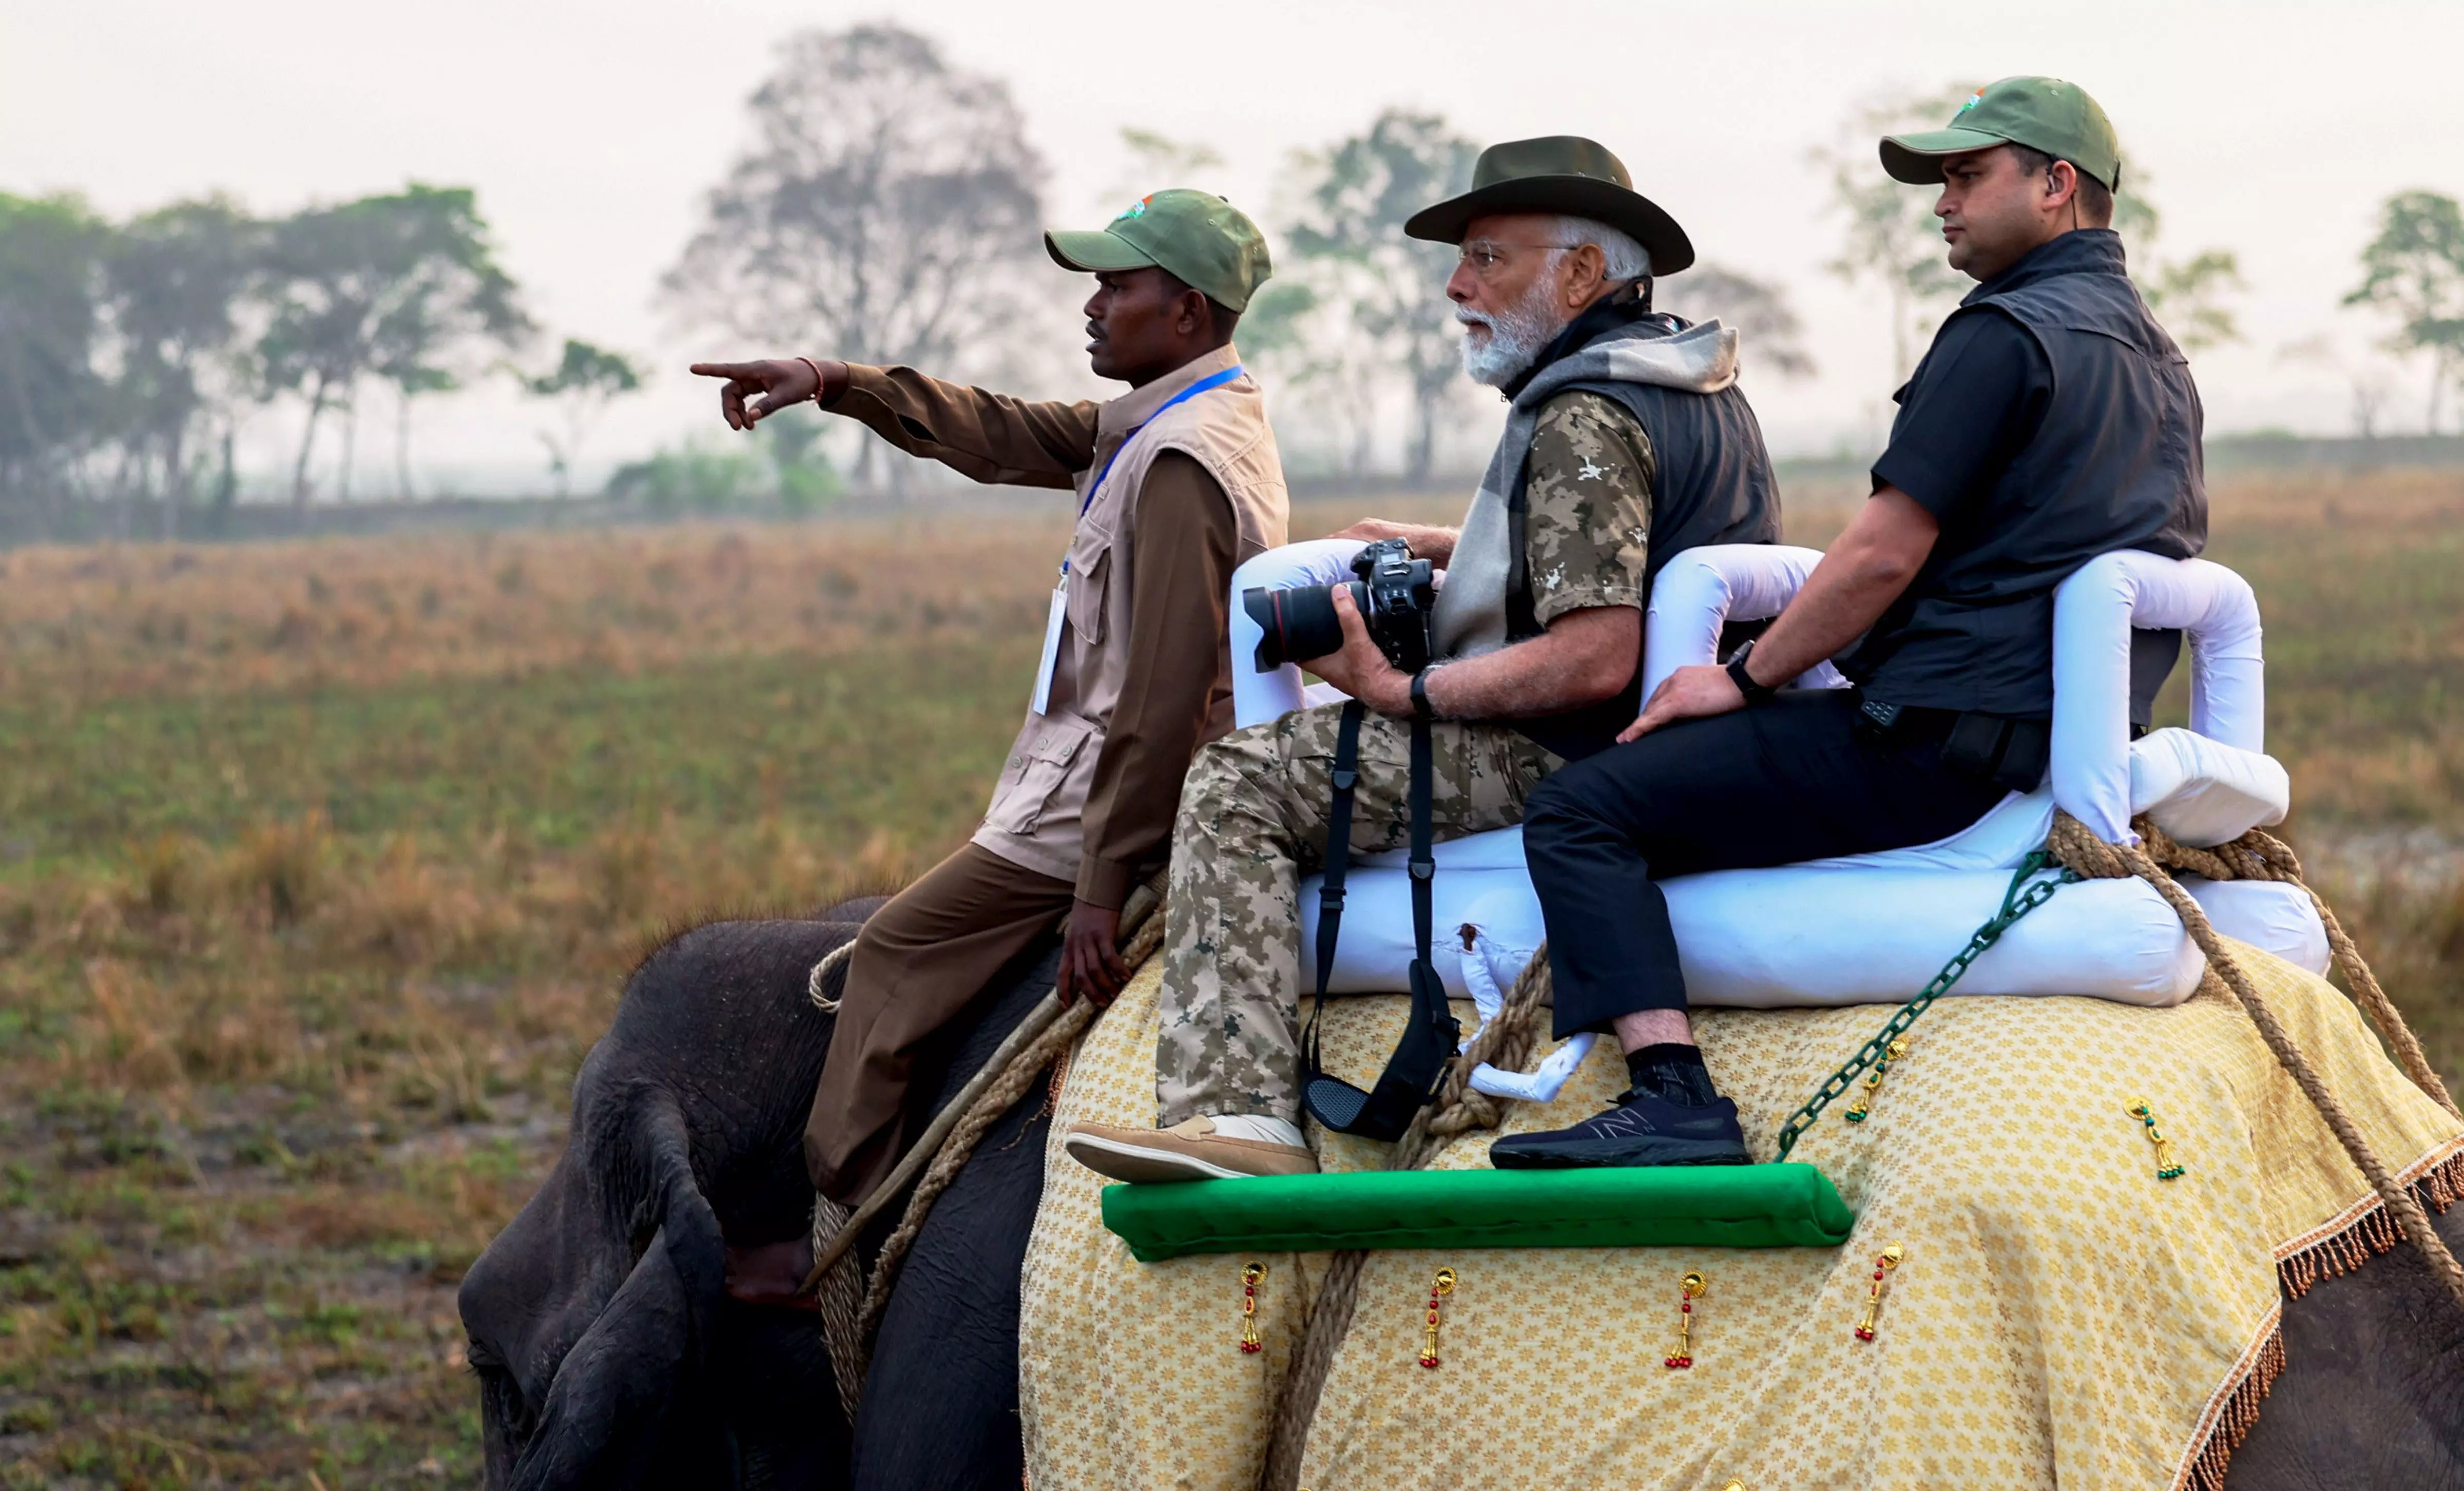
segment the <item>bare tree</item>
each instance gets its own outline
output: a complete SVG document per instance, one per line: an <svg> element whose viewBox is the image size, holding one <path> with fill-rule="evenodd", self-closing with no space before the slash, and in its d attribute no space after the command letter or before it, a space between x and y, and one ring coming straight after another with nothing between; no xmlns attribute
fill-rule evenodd
<svg viewBox="0 0 2464 1491"><path fill-rule="evenodd" d="M1442 117L1390 108L1378 115L1365 133L1298 158L1302 208L1288 230L1296 288L1269 309L1296 329L1314 326L1322 335L1306 339L1305 374L1340 385L1391 369L1402 386L1411 417L1406 449L1405 471L1416 482L1428 477L1446 410L1466 385L1458 377L1457 329L1442 289L1457 252L1450 246L1408 239L1401 226L1418 209L1467 187L1478 153L1477 143L1455 133ZM1357 406L1375 396L1355 385L1342 391ZM1355 441L1355 461L1366 449Z"/></svg>
<svg viewBox="0 0 2464 1491"><path fill-rule="evenodd" d="M774 344L785 340L859 363L983 362L1019 322L1012 288L1019 270L1039 260L1044 162L1026 140L1023 120L1004 82L954 69L930 39L892 25L871 23L842 32L803 31L781 44L778 67L748 102L757 139L707 199L703 225L663 281L663 292L690 319ZM869 476L875 447L867 441L858 469Z"/></svg>
<svg viewBox="0 0 2464 1491"><path fill-rule="evenodd" d="M2378 233L2361 254L2365 280L2344 297L2344 305L2372 305L2399 323L2387 344L2392 350L2427 352L2431 368L2424 428L2433 436L2439 430L2441 395L2446 384L2464 372L2464 211L2455 199L2418 189L2392 195L2382 205Z"/></svg>
<svg viewBox="0 0 2464 1491"><path fill-rule="evenodd" d="M1918 347L1929 334L1939 308L1957 298L1969 283L1947 266L1930 197L1885 175L1877 160L1876 142L1883 135L1934 127L1970 95L1969 89L1946 88L1912 96L1897 95L1861 103L1844 120L1835 144L1815 150L1815 159L1831 179L1831 208L1847 220L1840 253L1826 267L1849 284L1874 283L1883 291L1892 323L1894 381L1904 381L1914 369Z"/></svg>
<svg viewBox="0 0 2464 1491"><path fill-rule="evenodd" d="M2154 252L2164 222L2148 189L2152 181L2145 168L2134 164L2124 175L2125 186L2115 194L2112 227L2123 239L2139 267L2133 276L2149 309L2158 315L2180 346L2189 352L2242 340L2237 319L2224 299L2246 287L2234 252L2210 249L2182 260L2161 260Z"/></svg>
<svg viewBox="0 0 2464 1491"><path fill-rule="evenodd" d="M1800 321L1789 302L1785 287L1700 261L1683 274L1654 282L1654 306L1699 322L1715 317L1741 333L1742 356L1748 364L1765 364L1783 377L1805 377L1814 374L1815 364L1802 344Z"/></svg>

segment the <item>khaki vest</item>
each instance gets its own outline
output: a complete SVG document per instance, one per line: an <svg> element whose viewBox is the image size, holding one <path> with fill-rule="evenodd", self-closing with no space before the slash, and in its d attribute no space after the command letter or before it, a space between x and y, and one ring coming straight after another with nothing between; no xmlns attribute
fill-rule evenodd
<svg viewBox="0 0 2464 1491"><path fill-rule="evenodd" d="M1092 464L1075 482L1081 512L1069 545L1067 614L1045 713L1029 713L1006 760L975 844L1027 869L1075 882L1083 846L1082 820L1109 723L1129 664L1129 641L1137 623L1132 609L1137 495L1155 455L1170 449L1192 456L1211 474L1230 500L1238 535L1237 563L1287 541L1288 501L1278 452L1258 383L1247 374L1155 413L1188 386L1240 363L1236 349L1227 346L1102 406ZM1217 663L1205 739L1225 735L1233 724L1228 647ZM1088 490L1112 465L1089 501Z"/></svg>

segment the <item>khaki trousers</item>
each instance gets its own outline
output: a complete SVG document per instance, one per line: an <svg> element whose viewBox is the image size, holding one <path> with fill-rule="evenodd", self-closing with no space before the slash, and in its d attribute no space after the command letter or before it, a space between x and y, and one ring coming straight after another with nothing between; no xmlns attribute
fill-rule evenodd
<svg viewBox="0 0 2464 1491"><path fill-rule="evenodd" d="M1042 944L1073 902L1073 883L1031 871L970 843L899 893L864 923L851 954L836 1023L805 1131L804 1153L815 1189L844 1205L856 1205L886 1178L920 1129L930 1094L911 1090L917 1063L930 1059L1008 966Z"/></svg>
<svg viewBox="0 0 2464 1491"><path fill-rule="evenodd" d="M1325 863L1340 704L1292 712L1275 722L1236 731L1199 750L1185 781L1172 855L1157 1063L1158 1127L1201 1115L1267 1115L1298 1122L1301 1113L1297 1026L1304 993L1297 882ZM1431 727L1433 843L1519 823L1528 794L1563 763L1552 754L1503 723L1439 721ZM1363 721L1351 844L1357 857L1407 844L1410 725L1374 713Z"/></svg>

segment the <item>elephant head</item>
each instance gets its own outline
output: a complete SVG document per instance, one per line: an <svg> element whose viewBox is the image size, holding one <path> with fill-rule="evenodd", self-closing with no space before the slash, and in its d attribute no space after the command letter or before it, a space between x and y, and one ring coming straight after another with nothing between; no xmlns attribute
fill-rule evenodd
<svg viewBox="0 0 2464 1491"><path fill-rule="evenodd" d="M808 1228L812 1195L802 1160L802 1130L831 1021L803 996L807 971L855 930L851 922L719 922L686 932L652 954L630 977L615 1020L577 1075L569 1142L544 1184L468 1272L458 1296L471 1366L479 1379L488 1486L505 1491L729 1483L821 1485L843 1476L847 1441L815 1317L805 1312L746 1305L726 1298L727 1244L770 1244Z"/></svg>

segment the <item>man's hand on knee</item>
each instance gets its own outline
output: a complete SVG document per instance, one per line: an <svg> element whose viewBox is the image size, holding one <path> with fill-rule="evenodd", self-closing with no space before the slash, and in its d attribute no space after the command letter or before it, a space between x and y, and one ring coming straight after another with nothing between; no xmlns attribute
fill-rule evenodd
<svg viewBox="0 0 2464 1491"><path fill-rule="evenodd" d="M1065 1006L1082 993L1100 1008L1108 1006L1125 984L1131 972L1118 954L1120 911L1075 900L1065 934L1063 953L1055 991Z"/></svg>
<svg viewBox="0 0 2464 1491"><path fill-rule="evenodd" d="M1618 743L1627 743L1662 727L1681 720L1712 716L1745 708L1746 698L1724 666L1703 665L1679 668L1661 683L1636 720L1617 736Z"/></svg>

